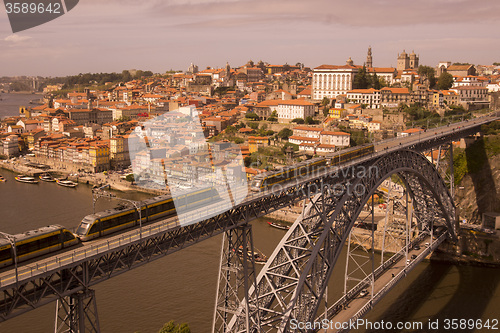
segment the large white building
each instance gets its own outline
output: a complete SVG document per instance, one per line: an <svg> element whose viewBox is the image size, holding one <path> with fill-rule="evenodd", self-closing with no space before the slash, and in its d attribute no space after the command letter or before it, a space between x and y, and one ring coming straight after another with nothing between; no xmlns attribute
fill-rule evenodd
<svg viewBox="0 0 500 333"><path fill-rule="evenodd" d="M352 65L352 60L349 59L347 64L343 66L324 65L314 68L313 72L312 93L312 98L315 100L321 100L326 97L330 99L335 98L339 95L345 94L353 88L354 77L358 71L360 67Z"/></svg>
<svg viewBox="0 0 500 333"><path fill-rule="evenodd" d="M279 103L277 107L278 121L281 122L289 122L296 118L300 118L304 119L310 116L314 116L315 110L314 104L307 102L303 100L283 100L278 102Z"/></svg>

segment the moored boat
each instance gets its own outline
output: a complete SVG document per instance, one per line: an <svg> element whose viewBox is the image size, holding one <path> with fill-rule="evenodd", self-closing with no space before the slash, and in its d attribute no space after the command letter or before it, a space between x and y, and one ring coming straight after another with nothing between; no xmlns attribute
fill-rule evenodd
<svg viewBox="0 0 500 333"><path fill-rule="evenodd" d="M74 188L75 187L79 184L77 183L66 179L62 180L58 179L56 181L57 184L62 186Z"/></svg>
<svg viewBox="0 0 500 333"><path fill-rule="evenodd" d="M0 182L6 182L6 180L1 174L0 177Z"/></svg>
<svg viewBox="0 0 500 333"><path fill-rule="evenodd" d="M259 252L254 252L253 255L255 262L255 263L260 264L265 264L267 261L267 257L261 252L257 249L255 249ZM243 250L241 245L238 250L238 254L241 256L243 256ZM252 252L251 251L247 251L247 255L250 257L252 256Z"/></svg>
<svg viewBox="0 0 500 333"><path fill-rule="evenodd" d="M268 222L268 224L272 227L283 230L287 230L291 228L288 226L283 225L272 222Z"/></svg>
<svg viewBox="0 0 500 333"><path fill-rule="evenodd" d="M54 182L56 181L50 174L46 173L42 175L39 175L39 179L43 181L50 182Z"/></svg>
<svg viewBox="0 0 500 333"><path fill-rule="evenodd" d="M15 177L15 179L16 181L26 183L36 184L39 182L34 177L23 175L19 175Z"/></svg>

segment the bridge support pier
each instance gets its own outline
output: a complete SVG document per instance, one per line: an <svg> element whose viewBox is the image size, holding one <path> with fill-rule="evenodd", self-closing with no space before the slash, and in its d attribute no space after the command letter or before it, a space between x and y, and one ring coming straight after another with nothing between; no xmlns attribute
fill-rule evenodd
<svg viewBox="0 0 500 333"><path fill-rule="evenodd" d="M224 233L222 245L216 300L214 311L213 326L212 332L260 332L260 326L258 306L256 301L248 302L249 296L249 289L252 285L256 285L256 280L255 259L251 225L246 224L237 228L229 230ZM231 331L228 329L231 321L233 323ZM255 301L258 298L254 296Z"/></svg>
<svg viewBox="0 0 500 333"><path fill-rule="evenodd" d="M61 298L57 301L55 321L55 333L100 333L100 331L96 301L95 296L95 291L88 288L87 290L73 294L67 297Z"/></svg>

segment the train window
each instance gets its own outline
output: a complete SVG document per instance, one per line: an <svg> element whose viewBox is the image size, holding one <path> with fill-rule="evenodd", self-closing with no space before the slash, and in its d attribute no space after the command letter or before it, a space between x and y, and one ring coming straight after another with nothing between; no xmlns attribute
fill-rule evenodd
<svg viewBox="0 0 500 333"><path fill-rule="evenodd" d="M89 233L87 234L91 235L90 234L99 232L101 226L101 222L95 222L90 229Z"/></svg>
<svg viewBox="0 0 500 333"><path fill-rule="evenodd" d="M60 236L61 235L57 234L49 237L48 237L47 241L48 239L49 246L53 246L61 243Z"/></svg>
<svg viewBox="0 0 500 333"><path fill-rule="evenodd" d="M64 232L63 242L70 241L75 239L75 237L71 232L67 231Z"/></svg>
<svg viewBox="0 0 500 333"><path fill-rule="evenodd" d="M39 249L39 245L37 241L31 241L27 243L25 243L19 246L17 252L18 256L24 255L30 253Z"/></svg>
<svg viewBox="0 0 500 333"><path fill-rule="evenodd" d="M43 238L39 240L39 244L38 244L40 248L45 248L50 246L49 239L49 238L45 237L47 238Z"/></svg>
<svg viewBox="0 0 500 333"><path fill-rule="evenodd" d="M7 260L11 258L11 249L10 247L3 250L0 250L0 262Z"/></svg>

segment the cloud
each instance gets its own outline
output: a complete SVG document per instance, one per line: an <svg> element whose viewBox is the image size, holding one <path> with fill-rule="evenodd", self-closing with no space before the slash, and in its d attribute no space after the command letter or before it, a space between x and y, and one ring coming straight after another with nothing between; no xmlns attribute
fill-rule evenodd
<svg viewBox="0 0 500 333"><path fill-rule="evenodd" d="M10 35L5 38L4 37L4 41L14 43L18 43L23 42L32 38L28 36L21 36L17 34L13 34L11 35Z"/></svg>
<svg viewBox="0 0 500 333"><path fill-rule="evenodd" d="M497 22L500 9L500 0L482 0L480 6L476 0L421 0L412 2L397 0L373 0L368 2L364 0L311 0L307 1L299 0L250 0L220 1L208 0L186 1L153 1L145 1L150 6L152 16L193 17L205 20L212 16L233 17L240 16L239 25L253 24L255 19L273 21L289 21L297 20L323 23L328 25L339 24L349 26L380 27L403 26L434 23L445 24L455 23L461 21L465 23L490 21Z"/></svg>

